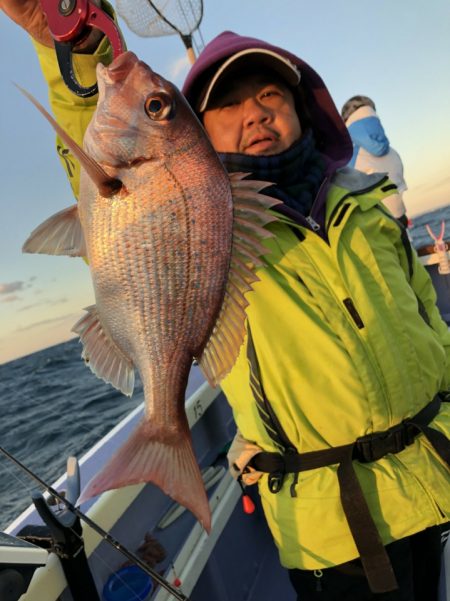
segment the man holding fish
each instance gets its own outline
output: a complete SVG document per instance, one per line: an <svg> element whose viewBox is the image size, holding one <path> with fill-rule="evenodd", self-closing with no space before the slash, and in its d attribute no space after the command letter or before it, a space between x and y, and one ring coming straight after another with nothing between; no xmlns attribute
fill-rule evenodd
<svg viewBox="0 0 450 601"><path fill-rule="evenodd" d="M229 453L233 476L258 485L267 521L300 600L437 600L441 556L440 527L450 519L449 444L450 332L438 313L431 281L415 255L403 226L381 204L395 187L383 174L366 175L345 167L352 154L352 142L324 82L308 64L289 52L262 41L225 31L208 44L186 78L182 93L202 123L215 152L178 91L129 52L117 57L109 68L98 67L99 98L79 99L66 90L60 78L50 39L37 1L2 0L1 7L34 37L62 138L82 165L80 185L77 171L71 182L80 203L47 220L27 239L25 251L88 256L97 303L76 326L92 371L130 395L134 367L144 380L148 416L141 426L84 493L84 497L138 481L152 481L191 510L209 528L208 502L201 488L182 409L184 387L192 358L196 358L211 385L220 383L232 407L239 432ZM95 63L110 63L108 39L85 38L75 61L77 72L92 82ZM142 186L151 202L142 209ZM71 237L57 229L63 223ZM113 302L123 287L127 294ZM84 151L75 145L84 137ZM160 295L165 303L149 301Z"/></svg>

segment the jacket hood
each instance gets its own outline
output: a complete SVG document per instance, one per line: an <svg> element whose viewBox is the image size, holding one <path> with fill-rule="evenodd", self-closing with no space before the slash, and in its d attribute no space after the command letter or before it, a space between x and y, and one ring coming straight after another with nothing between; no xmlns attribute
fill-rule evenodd
<svg viewBox="0 0 450 601"><path fill-rule="evenodd" d="M227 58L240 51L252 48L271 50L286 58L299 68L301 75L300 84L311 122L318 150L328 157L335 168L346 165L352 156L352 143L345 125L321 77L303 60L283 49L255 38L242 36L230 31L225 31L212 40L204 49L192 67L181 90L194 110L198 104L201 94L207 83L215 73L217 69Z"/></svg>

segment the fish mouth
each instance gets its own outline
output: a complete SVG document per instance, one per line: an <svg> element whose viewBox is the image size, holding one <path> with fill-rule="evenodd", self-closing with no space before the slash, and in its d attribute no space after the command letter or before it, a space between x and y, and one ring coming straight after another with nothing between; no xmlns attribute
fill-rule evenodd
<svg viewBox="0 0 450 601"><path fill-rule="evenodd" d="M121 54L116 58L113 61L107 68L107 74L109 78L112 82L118 82L124 80L128 75L131 70L136 64L140 62L137 56L131 51L128 51Z"/></svg>
<svg viewBox="0 0 450 601"><path fill-rule="evenodd" d="M136 70L137 70L150 76L155 87L165 87L165 81L146 64L142 61L131 51L126 51L115 58L111 64L100 71L108 84L125 84L130 74Z"/></svg>

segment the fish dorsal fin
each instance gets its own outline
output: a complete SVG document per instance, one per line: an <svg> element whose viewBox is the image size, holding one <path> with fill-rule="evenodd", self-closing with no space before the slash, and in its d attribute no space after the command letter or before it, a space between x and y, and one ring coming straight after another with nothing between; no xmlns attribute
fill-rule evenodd
<svg viewBox="0 0 450 601"><path fill-rule="evenodd" d="M282 202L279 200L259 193L262 189L271 185L271 183L253 180L243 180L249 174L233 173L230 177L233 201L234 222L230 270L223 303L211 335L198 361L201 368L210 385L215 386L224 378L234 365L245 336L246 307L249 303L244 294L253 289L251 285L259 279L255 272L256 268L262 265L261 256L270 252L261 241L274 235L263 226L278 220L276 216L267 211L272 207Z"/></svg>
<svg viewBox="0 0 450 601"><path fill-rule="evenodd" d="M83 232L76 204L57 213L49 218L36 228L30 235L24 244L22 250L27 253L33 253L55 255L82 256L86 256L86 246Z"/></svg>
<svg viewBox="0 0 450 601"><path fill-rule="evenodd" d="M19 90L23 94L28 98L47 120L79 161L81 165L97 188L102 197L109 198L121 191L125 192L121 181L111 176L73 140L48 112L27 90L16 84L14 84Z"/></svg>
<svg viewBox="0 0 450 601"><path fill-rule="evenodd" d="M86 313L75 325L71 330L78 334L83 345L82 357L96 376L109 383L126 395L131 396L134 386L134 370L132 362L121 352L108 335L106 335L99 319L96 305L85 308Z"/></svg>

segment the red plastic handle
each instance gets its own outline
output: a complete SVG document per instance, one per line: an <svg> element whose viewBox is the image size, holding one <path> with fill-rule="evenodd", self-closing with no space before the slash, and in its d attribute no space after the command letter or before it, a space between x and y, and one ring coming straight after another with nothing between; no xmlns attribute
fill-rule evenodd
<svg viewBox="0 0 450 601"><path fill-rule="evenodd" d="M83 37L87 28L94 27L102 31L109 38L113 51L114 58L124 51L123 43L117 27L114 21L102 10L87 0L40 0L44 12L47 18L48 25L53 38L59 42L73 42Z"/></svg>
<svg viewBox="0 0 450 601"><path fill-rule="evenodd" d="M242 502L244 513L249 514L249 515L254 513L255 509L255 505L253 501L249 496L244 494L242 497Z"/></svg>
<svg viewBox="0 0 450 601"><path fill-rule="evenodd" d="M61 42L65 42L73 40L81 36L82 32L86 27L88 15L88 0L40 0L44 12L47 18L49 28L54 39Z"/></svg>

